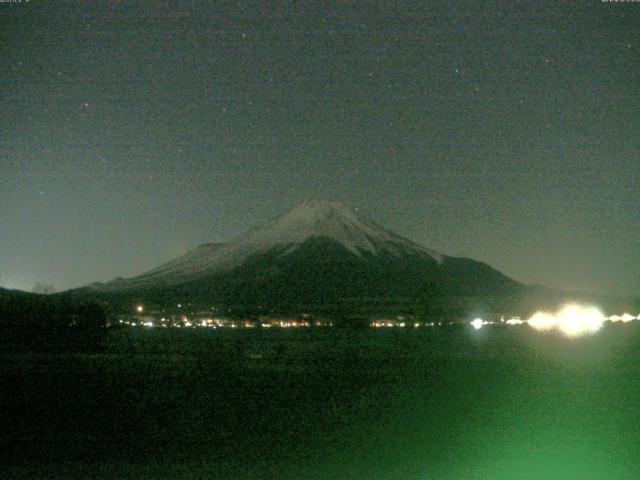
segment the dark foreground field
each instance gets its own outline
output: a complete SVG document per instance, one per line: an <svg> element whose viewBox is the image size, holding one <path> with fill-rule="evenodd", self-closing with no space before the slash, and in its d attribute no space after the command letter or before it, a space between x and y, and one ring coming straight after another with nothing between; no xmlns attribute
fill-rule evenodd
<svg viewBox="0 0 640 480"><path fill-rule="evenodd" d="M569 340L552 334L535 334L526 327L443 330L373 331L318 330L300 331L229 331L123 330L110 332L105 352L98 354L0 354L1 478L264 479L490 479L640 479L640 325L609 326L593 337Z"/></svg>

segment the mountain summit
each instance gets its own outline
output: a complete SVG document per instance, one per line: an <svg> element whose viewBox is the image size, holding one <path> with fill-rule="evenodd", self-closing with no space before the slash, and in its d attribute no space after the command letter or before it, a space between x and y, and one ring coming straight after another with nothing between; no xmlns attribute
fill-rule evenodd
<svg viewBox="0 0 640 480"><path fill-rule="evenodd" d="M252 229L226 243L212 243L202 244L186 254L141 275L128 279L119 278L105 284L92 284L92 288L116 290L151 286L180 284L201 276L218 274L230 271L247 261L273 252L280 256L291 254L311 240L321 240L334 242L357 257L387 255L401 256L415 255L441 262L444 256L401 237L371 221L362 218L352 209L337 201L306 201L281 216L261 226Z"/></svg>
<svg viewBox="0 0 640 480"><path fill-rule="evenodd" d="M223 243L202 244L184 255L136 277L126 279L120 278L104 284L92 284L84 289L96 293L158 298L161 304L166 298L224 302L238 304L303 305L338 304L347 300L357 303L385 298L419 299L431 301L436 298L485 295L519 287L518 283L483 263L468 259L447 256L404 238L359 215L356 211L336 201L306 201L277 218Z"/></svg>
<svg viewBox="0 0 640 480"><path fill-rule="evenodd" d="M294 247L313 237L320 237L334 240L359 257L366 252L375 255L385 250L399 254L408 250L425 253L436 259L441 259L441 255L437 252L426 249L395 234L379 226L373 222L360 217L354 210L337 201L308 201L299 205L280 217L266 224L251 231L245 236L241 237L241 242L256 248L283 245L290 245Z"/></svg>

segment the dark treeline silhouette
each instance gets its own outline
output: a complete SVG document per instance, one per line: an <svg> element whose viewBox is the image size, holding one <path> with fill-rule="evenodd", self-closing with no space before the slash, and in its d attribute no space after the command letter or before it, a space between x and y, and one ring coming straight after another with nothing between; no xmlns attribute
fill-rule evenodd
<svg viewBox="0 0 640 480"><path fill-rule="evenodd" d="M17 292L10 292L5 290L0 293L0 350L53 351L94 351L101 347L106 331L106 316L102 307L95 303L84 302L79 303L67 298L55 297Z"/></svg>

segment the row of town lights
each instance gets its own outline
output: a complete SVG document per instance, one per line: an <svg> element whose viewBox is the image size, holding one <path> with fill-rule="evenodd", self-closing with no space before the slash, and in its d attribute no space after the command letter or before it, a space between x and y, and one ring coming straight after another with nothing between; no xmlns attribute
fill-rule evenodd
<svg viewBox="0 0 640 480"><path fill-rule="evenodd" d="M573 337L597 332L603 325L605 321L625 323L636 320L640 320L640 315L636 316L626 313L622 315L614 315L607 317L599 310L596 307L571 304L563 307L554 313L546 312L537 312L529 320L522 320L518 318L496 321L486 321L478 317L469 323L476 331L486 325L499 324L517 325L526 324L538 331L544 331L557 330L569 337Z"/></svg>
<svg viewBox="0 0 640 480"><path fill-rule="evenodd" d="M160 321L160 326L165 327L173 327L177 328L186 327L232 328L254 328L258 327L267 328L276 327L281 328L318 327L332 327L334 322L322 319L313 321L309 319L309 314L303 314L303 319L266 319L258 321L246 320L232 320L217 318L208 318L191 321L186 315L181 315L180 319L168 319L164 316ZM148 320L139 322L120 319L119 323L124 325L135 326L141 325L151 327L156 325L154 321ZM144 305L138 304L134 309L137 314L142 314L145 308ZM215 306L210 309L215 311ZM179 308L183 304L178 304Z"/></svg>
<svg viewBox="0 0 640 480"><path fill-rule="evenodd" d="M568 336L576 336L597 332L605 321L624 323L640 319L640 315L636 316L627 313L605 317L596 307L569 304L554 313L544 312L538 312L526 321L517 317L496 321L487 321L478 317L469 323L476 331L487 325L497 324L518 325L526 324L539 331L558 330ZM369 325L374 328L393 327L412 327L417 328L423 326L430 327L443 325L443 322L425 322L409 321L402 317L397 320L374 320ZM283 328L311 326L311 322L292 320L277 320L259 323L260 327L269 328L273 326ZM207 319L201 321L199 326L216 328L226 326L237 328L237 322L223 322L216 320ZM134 310L139 314L144 313L144 305L137 305ZM184 316L182 324L188 328L194 325ZM248 328L255 326L254 322L241 322L244 327ZM155 326L153 322L147 321L140 324L150 327ZM326 326L326 322L315 322L314 326ZM136 326L137 322L133 322L129 325ZM162 323L166 322L163 317ZM179 308L183 304L178 304Z"/></svg>

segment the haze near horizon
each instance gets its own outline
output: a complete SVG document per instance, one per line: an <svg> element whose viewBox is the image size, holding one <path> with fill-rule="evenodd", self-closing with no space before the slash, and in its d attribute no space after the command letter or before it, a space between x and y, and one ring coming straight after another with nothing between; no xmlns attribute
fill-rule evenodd
<svg viewBox="0 0 640 480"><path fill-rule="evenodd" d="M636 189L640 153L635 124L639 107L639 6L596 2L555 3L471 2L397 3L392 6L350 3L298 6L244 1L227 7L190 2L94 3L34 1L0 5L3 85L0 178L0 287L30 290L37 284L52 285L59 291L121 276L132 277L182 254L201 243L226 241L310 198L337 199L400 235L443 254L480 259L518 281L564 289L627 295L640 294L640 243L633 230L640 220Z"/></svg>

